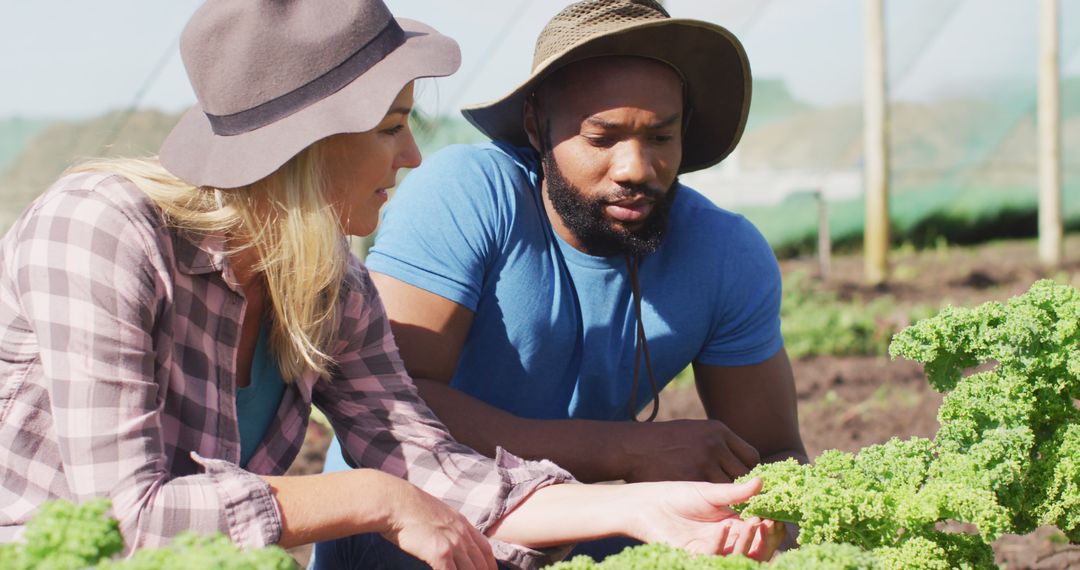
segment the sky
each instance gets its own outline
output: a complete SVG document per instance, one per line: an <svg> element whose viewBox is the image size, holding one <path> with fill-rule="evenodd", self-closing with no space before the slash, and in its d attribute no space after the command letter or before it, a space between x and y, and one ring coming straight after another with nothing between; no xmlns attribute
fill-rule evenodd
<svg viewBox="0 0 1080 570"><path fill-rule="evenodd" d="M201 2L187 0L0 0L4 16L0 21L0 117L80 118L134 105L176 112L196 103L179 58L177 42L182 26ZM1012 0L886 0L890 93L893 100L921 100L1013 85L1034 85L1037 50L1037 2ZM830 105L860 101L862 80L862 2L858 0L665 0L672 16L709 20L731 29L746 45L754 77L783 79L796 97L813 104ZM462 105L496 99L528 76L536 37L548 19L566 5L565 0L385 0L395 16L421 20L461 43L464 65L455 76L427 82L419 88L418 103L427 113L453 113ZM1063 74L1080 76L1080 0L1061 0Z"/></svg>

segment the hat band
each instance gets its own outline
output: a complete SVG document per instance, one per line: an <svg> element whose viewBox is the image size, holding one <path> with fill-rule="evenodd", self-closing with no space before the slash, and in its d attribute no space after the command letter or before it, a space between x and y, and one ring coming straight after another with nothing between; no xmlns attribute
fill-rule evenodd
<svg viewBox="0 0 1080 570"><path fill-rule="evenodd" d="M263 127L292 114L340 90L372 67L405 42L405 33L396 20L390 19L386 27L370 41L343 62L329 71L296 89L252 108L228 115L213 115L205 112L214 133L220 136L230 136L242 134Z"/></svg>

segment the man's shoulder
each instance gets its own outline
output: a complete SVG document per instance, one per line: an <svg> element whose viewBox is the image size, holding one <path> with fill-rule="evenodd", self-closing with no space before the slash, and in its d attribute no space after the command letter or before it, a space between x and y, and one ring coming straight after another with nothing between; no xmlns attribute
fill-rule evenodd
<svg viewBox="0 0 1080 570"><path fill-rule="evenodd" d="M757 243L765 240L754 225L744 215L719 207L702 194L687 186L680 184L669 222L669 235L683 247L691 246L715 251L724 244L744 244L749 241Z"/></svg>
<svg viewBox="0 0 1080 570"><path fill-rule="evenodd" d="M451 144L437 151L424 161L417 172L433 171L462 176L478 175L492 178L519 175L531 178L539 172L539 160L534 150L528 147L517 147L498 141L491 141L486 143L464 144Z"/></svg>

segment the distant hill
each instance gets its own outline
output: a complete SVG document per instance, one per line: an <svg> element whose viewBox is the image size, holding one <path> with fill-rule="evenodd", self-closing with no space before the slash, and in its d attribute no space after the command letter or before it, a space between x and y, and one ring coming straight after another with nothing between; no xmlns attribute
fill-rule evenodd
<svg viewBox="0 0 1080 570"><path fill-rule="evenodd" d="M179 118L179 114L167 114L156 111L140 111L135 113L115 112L84 121L60 121L51 123L26 144L18 158L0 176L0 194L5 198L0 210L0 231L4 230L31 201L51 184L68 166L87 158L106 156L139 156L155 153L168 133Z"/></svg>
<svg viewBox="0 0 1080 570"><path fill-rule="evenodd" d="M970 98L939 101L932 103L894 103L890 109L891 178L897 189L937 184L943 179L963 179L964 185L1035 186L1037 138L1034 101L1009 102ZM743 169L773 169L825 171L861 168L863 150L861 105L827 108L806 108L787 117L748 129L740 144L738 160ZM1063 166L1067 175L1080 172L1080 77L1063 83L1062 108Z"/></svg>
<svg viewBox="0 0 1080 570"><path fill-rule="evenodd" d="M747 127L749 129L757 128L767 124L786 119L792 116L806 111L812 107L808 104L798 100L789 91L785 82L779 79L762 78L753 80L751 104Z"/></svg>
<svg viewBox="0 0 1080 570"><path fill-rule="evenodd" d="M11 118L0 119L0 172L4 171L18 156L29 141L54 121L40 118L30 119L13 117Z"/></svg>

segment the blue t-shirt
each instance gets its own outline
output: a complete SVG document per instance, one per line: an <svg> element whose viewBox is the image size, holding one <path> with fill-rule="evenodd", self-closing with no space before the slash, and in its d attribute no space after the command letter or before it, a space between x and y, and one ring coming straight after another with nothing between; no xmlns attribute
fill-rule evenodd
<svg viewBox="0 0 1080 570"><path fill-rule="evenodd" d="M544 209L539 184L540 163L534 150L495 143L444 148L410 173L387 207L377 239L366 262L369 268L456 302L475 314L451 385L486 402L525 418L627 419L634 365L636 320L626 262L623 256L597 257L575 250L555 234ZM639 271L644 326L657 381L664 386L691 362L727 366L749 365L767 360L782 347L779 314L781 279L775 257L761 234L742 216L720 209L694 190L681 185L673 205L667 232L659 249L642 260ZM636 400L643 409L652 396L643 366Z"/></svg>

